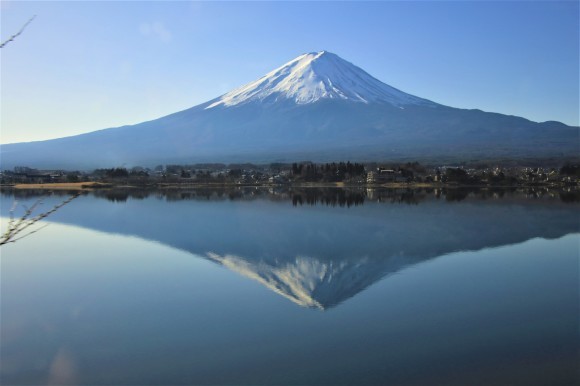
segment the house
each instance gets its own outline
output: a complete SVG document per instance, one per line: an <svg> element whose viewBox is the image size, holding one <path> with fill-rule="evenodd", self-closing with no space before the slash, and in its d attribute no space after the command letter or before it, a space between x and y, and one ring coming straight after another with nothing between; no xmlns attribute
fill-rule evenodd
<svg viewBox="0 0 580 386"><path fill-rule="evenodd" d="M401 177L400 172L396 172L396 171L391 169L387 169L377 168L377 171L372 171L367 173L367 183L371 184L376 183L380 183L393 182L398 180L396 179ZM406 181L406 178L403 179Z"/></svg>
<svg viewBox="0 0 580 386"><path fill-rule="evenodd" d="M283 184L289 181L284 177L280 175L274 175L268 179L268 182L271 184Z"/></svg>

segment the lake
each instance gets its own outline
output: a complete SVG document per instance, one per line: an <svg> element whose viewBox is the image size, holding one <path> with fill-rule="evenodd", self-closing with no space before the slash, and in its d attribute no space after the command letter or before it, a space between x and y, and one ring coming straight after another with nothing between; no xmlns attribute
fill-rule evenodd
<svg viewBox="0 0 580 386"><path fill-rule="evenodd" d="M5 385L367 385L534 385L578 384L580 203L576 193L541 190L457 190L273 189L243 188L162 191L106 190L83 194L47 218L46 227L21 240L1 247L1 383ZM46 211L66 198L66 192L8 191L2 193L2 231L15 201L15 216L42 197L39 211Z"/></svg>

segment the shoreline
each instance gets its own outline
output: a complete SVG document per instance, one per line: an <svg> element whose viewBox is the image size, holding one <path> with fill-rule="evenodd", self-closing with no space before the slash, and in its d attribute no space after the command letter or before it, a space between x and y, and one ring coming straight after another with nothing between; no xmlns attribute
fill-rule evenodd
<svg viewBox="0 0 580 386"><path fill-rule="evenodd" d="M147 185L138 185L107 183L87 181L88 182L68 183L21 184L7 185L0 185L0 188L23 190L64 190L87 191L110 189L185 189L208 188L231 188L235 187L244 188L250 187L261 188L283 187L294 188L354 188L377 189L427 189L448 188L457 189L470 188L481 189L498 188L502 189L515 188L562 188L566 187L575 188L579 187L575 185L555 184L530 184L508 185L469 185L438 183L399 183L395 182L380 184L355 183L335 182L312 182L277 184L247 184L225 183L162 183Z"/></svg>

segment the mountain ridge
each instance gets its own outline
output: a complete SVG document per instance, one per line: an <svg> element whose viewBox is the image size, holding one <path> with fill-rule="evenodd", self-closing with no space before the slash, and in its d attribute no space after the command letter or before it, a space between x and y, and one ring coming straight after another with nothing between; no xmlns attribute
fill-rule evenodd
<svg viewBox="0 0 580 386"><path fill-rule="evenodd" d="M315 161L346 160L358 161L442 159L451 155L461 159L574 157L578 155L579 128L552 121L539 123L515 116L449 107L405 93L378 80L361 69L332 53L322 51L301 55L256 80L202 104L146 122L45 141L0 145L0 158L3 168L20 167L86 169L127 165L153 166L166 163L295 161L300 158Z"/></svg>

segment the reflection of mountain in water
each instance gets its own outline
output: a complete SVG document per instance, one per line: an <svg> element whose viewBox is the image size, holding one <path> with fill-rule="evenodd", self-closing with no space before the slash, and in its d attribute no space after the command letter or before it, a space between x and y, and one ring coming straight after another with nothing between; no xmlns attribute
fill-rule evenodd
<svg viewBox="0 0 580 386"><path fill-rule="evenodd" d="M301 306L328 309L359 293L382 278L405 267L456 251L475 250L518 243L537 237L556 238L580 230L579 218L580 206L548 197L529 199L515 193L479 198L467 195L460 201L437 199L438 192L415 194L411 200L407 191L403 199L397 199L389 192L377 195L383 202L364 200L364 205L334 207L324 199L317 201L331 205L295 206L295 192L275 199L232 200L224 199L164 200L162 195L129 198L121 202L113 202L89 196L83 197L53 215L52 220L103 231L136 236L178 248L206 258L254 280ZM3 214L12 200L3 200Z"/></svg>
<svg viewBox="0 0 580 386"><path fill-rule="evenodd" d="M312 308L326 309L334 306L360 292L389 272L398 270L405 262L399 262L396 257L378 262L365 258L337 261L322 261L315 258L297 256L293 259L273 261L257 261L232 255L220 256L210 252L207 257L231 270L259 282L268 288L301 306Z"/></svg>

